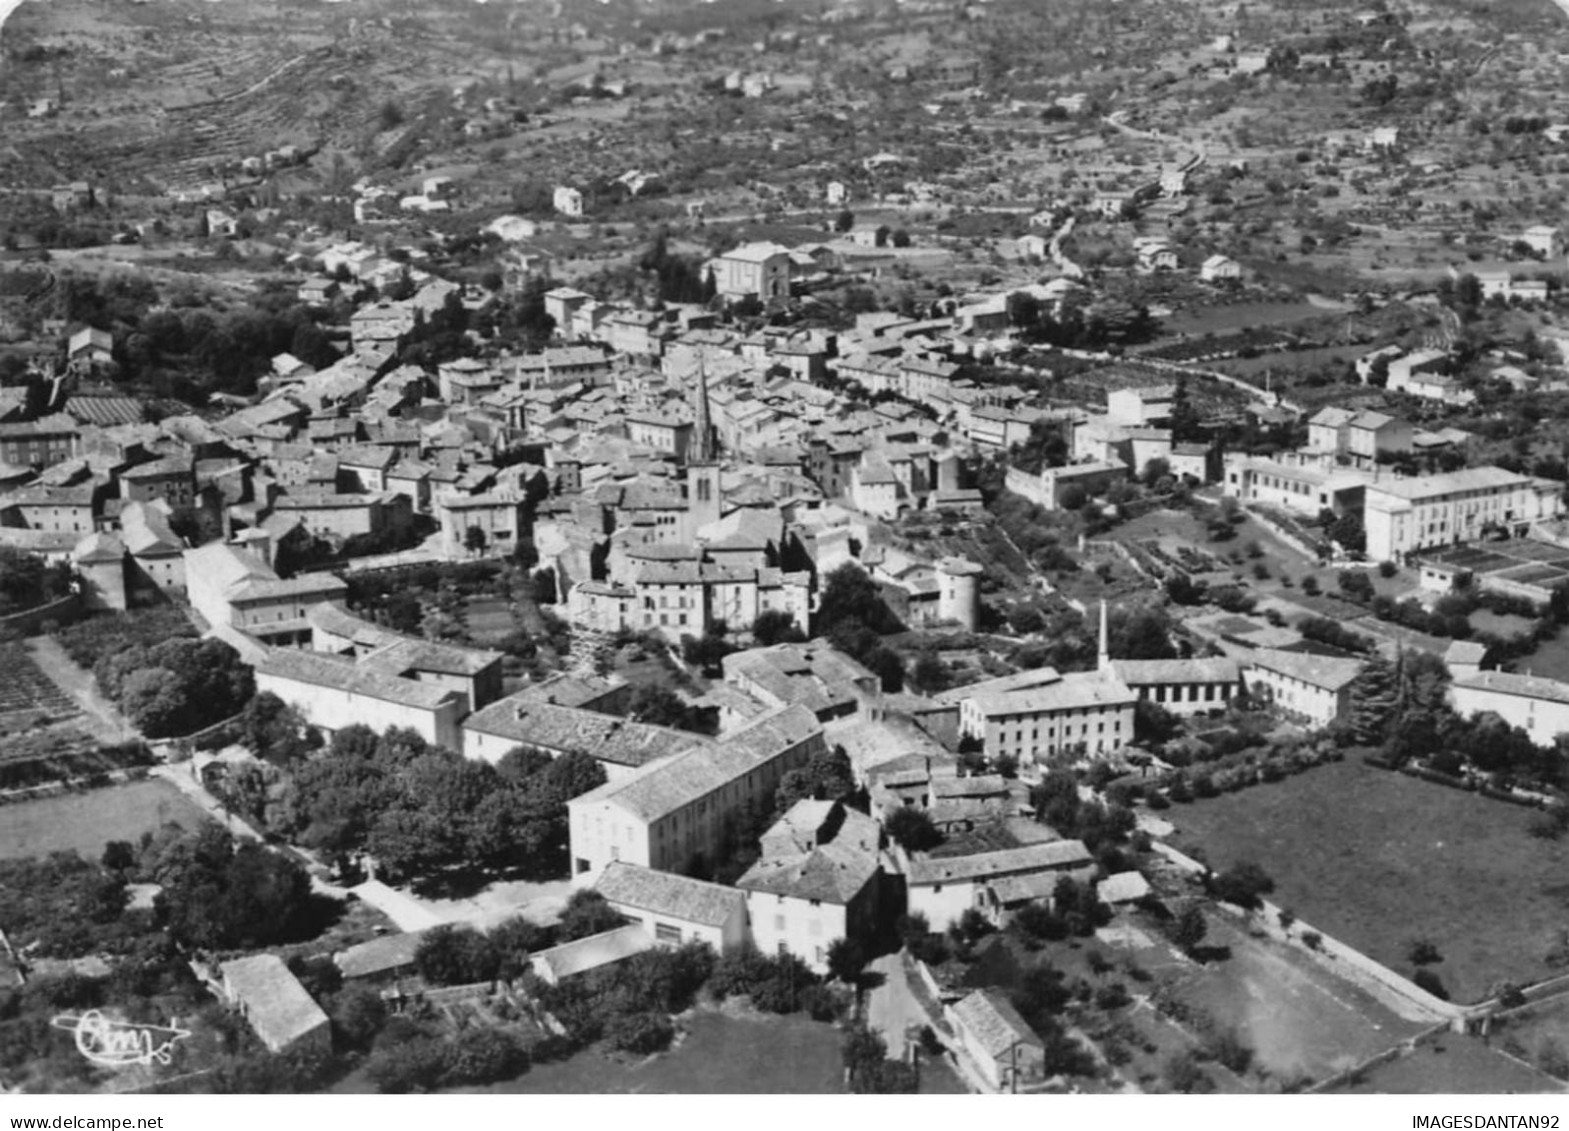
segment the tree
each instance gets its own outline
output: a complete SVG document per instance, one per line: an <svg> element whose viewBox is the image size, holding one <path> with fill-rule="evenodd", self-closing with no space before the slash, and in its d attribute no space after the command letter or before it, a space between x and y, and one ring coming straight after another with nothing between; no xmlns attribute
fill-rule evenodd
<svg viewBox="0 0 1569 1131"><path fill-rule="evenodd" d="M1179 377L1174 390L1172 402L1170 424L1173 442L1180 443L1201 441L1205 438L1200 415L1192 403L1187 383L1186 375Z"/></svg>
<svg viewBox="0 0 1569 1131"><path fill-rule="evenodd" d="M667 1014L651 1011L619 1015L607 1025L606 1034L610 1046L616 1050L641 1055L647 1055L667 1048L674 1036L674 1025Z"/></svg>
<svg viewBox="0 0 1569 1131"><path fill-rule="evenodd" d="M858 622L878 635L898 631L903 627L884 602L878 587L856 562L846 562L828 573L824 579L817 620L827 629L849 622Z"/></svg>
<svg viewBox="0 0 1569 1131"><path fill-rule="evenodd" d="M1365 553L1366 546L1366 535L1361 513L1354 511L1348 511L1336 519L1326 530L1327 535L1347 552L1353 554ZM1371 582L1365 574L1358 573L1371 587Z"/></svg>
<svg viewBox="0 0 1569 1131"><path fill-rule="evenodd" d="M387 1013L385 1004L378 990L362 983L345 986L334 998L329 1011L335 1036L345 1044L354 1048L368 1048L387 1021Z"/></svg>
<svg viewBox="0 0 1569 1131"><path fill-rule="evenodd" d="M1169 929L1169 936L1174 944L1187 953L1194 951L1202 942L1207 932L1207 927L1202 910L1196 903L1190 903L1176 917L1172 922Z"/></svg>
<svg viewBox="0 0 1569 1131"><path fill-rule="evenodd" d="M502 777L515 784L519 784L532 777L550 766L555 760L551 754L536 747L516 746L505 753L496 766L498 772Z"/></svg>
<svg viewBox="0 0 1569 1131"><path fill-rule="evenodd" d="M558 931L562 941L571 941L608 931L624 925L624 918L609 905L601 895L591 889L579 889L570 897L560 919Z"/></svg>
<svg viewBox="0 0 1569 1131"><path fill-rule="evenodd" d="M783 610L766 610L757 616L752 625L752 635L755 644L760 647L769 647L780 643L804 641L805 637L795 623L793 614Z"/></svg>
<svg viewBox="0 0 1569 1131"><path fill-rule="evenodd" d="M464 541L464 546L467 551L477 556L483 553L488 543L488 539L484 530L476 525L471 525L465 530Z"/></svg>
<svg viewBox="0 0 1569 1131"><path fill-rule="evenodd" d="M271 692L261 692L256 695L247 706L240 720L241 739L250 751L263 760L279 765L288 765L302 759L320 744L298 710Z"/></svg>
<svg viewBox="0 0 1569 1131"><path fill-rule="evenodd" d="M227 831L214 824L169 845L155 866L156 877L165 889L156 897L155 909L174 937L189 946L254 949L300 937L311 927L312 907L309 876L295 861L251 842L236 846Z"/></svg>
<svg viewBox="0 0 1569 1131"><path fill-rule="evenodd" d="M1338 572L1337 583L1340 590L1350 599L1359 603L1370 603L1376 594L1373 582L1365 571L1352 569L1343 569Z"/></svg>
<svg viewBox="0 0 1569 1131"><path fill-rule="evenodd" d="M854 938L842 937L830 944L827 956L828 969L831 977L850 985L856 985L867 961L867 957L863 948Z"/></svg>
<svg viewBox="0 0 1569 1131"><path fill-rule="evenodd" d="M849 232L854 227L855 219L854 213L848 209L844 209L839 212L835 218L834 227L836 232L843 233Z"/></svg>
<svg viewBox="0 0 1569 1131"><path fill-rule="evenodd" d="M499 956L493 943L486 936L467 924L444 924L428 930L421 938L414 955L414 966L418 974L429 983L436 986L464 985L493 980L499 967Z"/></svg>
<svg viewBox="0 0 1569 1131"><path fill-rule="evenodd" d="M126 873L136 866L136 856L132 845L126 841L111 841L106 843L101 860L103 867L113 872Z"/></svg>
<svg viewBox="0 0 1569 1131"><path fill-rule="evenodd" d="M1273 879L1255 862L1241 862L1212 877L1209 883L1209 890L1217 898L1248 910L1257 909L1261 904L1263 896L1273 891L1275 886Z"/></svg>
<svg viewBox="0 0 1569 1131"><path fill-rule="evenodd" d="M1394 665L1381 655L1369 656L1365 667L1352 683L1349 690L1350 704L1347 727L1347 732L1358 745L1376 746L1383 743L1393 718L1397 703L1398 677Z"/></svg>
<svg viewBox="0 0 1569 1131"><path fill-rule="evenodd" d="M912 852L926 851L943 843L943 837L924 810L911 806L906 806L896 810L885 822L885 828L890 838L906 850Z"/></svg>

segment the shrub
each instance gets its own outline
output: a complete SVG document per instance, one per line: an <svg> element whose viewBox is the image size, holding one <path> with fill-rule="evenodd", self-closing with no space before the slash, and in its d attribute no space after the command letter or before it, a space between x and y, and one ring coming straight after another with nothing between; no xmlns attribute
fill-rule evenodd
<svg viewBox="0 0 1569 1131"><path fill-rule="evenodd" d="M1206 1042L1205 1049L1206 1053L1232 1072L1240 1075L1246 1072L1253 1062L1254 1054L1253 1050L1243 1042L1236 1030L1226 1030L1213 1036Z"/></svg>
<svg viewBox="0 0 1569 1131"><path fill-rule="evenodd" d="M606 1034L611 1047L621 1051L642 1055L650 1054L667 1048L674 1036L675 1028L668 1016L657 1012L638 1012L617 1017L608 1025Z"/></svg>
<svg viewBox="0 0 1569 1131"><path fill-rule="evenodd" d="M1309 949L1318 950L1322 949L1322 935L1316 931L1308 931L1303 933L1301 937L1303 942Z"/></svg>
<svg viewBox="0 0 1569 1131"><path fill-rule="evenodd" d="M1125 986L1121 983L1112 983L1100 987L1096 990L1094 999L1097 1008L1108 1011L1118 1009L1131 1003L1132 999Z"/></svg>
<svg viewBox="0 0 1569 1131"><path fill-rule="evenodd" d="M1442 961L1442 956L1434 943L1427 939L1414 939L1407 942L1406 953L1407 959L1415 966L1422 966Z"/></svg>
<svg viewBox="0 0 1569 1131"><path fill-rule="evenodd" d="M1412 979L1414 984L1439 999L1445 1001L1449 1000L1449 995L1437 974L1429 968L1424 967L1416 971Z"/></svg>

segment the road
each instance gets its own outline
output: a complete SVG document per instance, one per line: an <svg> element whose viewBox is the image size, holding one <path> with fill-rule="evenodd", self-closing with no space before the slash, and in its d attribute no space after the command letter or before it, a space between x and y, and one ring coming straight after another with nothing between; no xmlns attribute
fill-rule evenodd
<svg viewBox="0 0 1569 1131"><path fill-rule="evenodd" d="M84 712L83 721L101 741L111 744L133 741L139 737L138 731L98 689L93 675L76 664L58 641L52 637L43 636L29 638L26 643L30 653L40 669L63 691L81 706Z"/></svg>

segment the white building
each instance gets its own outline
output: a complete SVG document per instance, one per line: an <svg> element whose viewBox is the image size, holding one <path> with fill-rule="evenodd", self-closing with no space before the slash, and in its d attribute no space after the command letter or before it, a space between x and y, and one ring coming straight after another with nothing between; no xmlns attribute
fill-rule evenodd
<svg viewBox="0 0 1569 1131"><path fill-rule="evenodd" d="M1082 882L1094 876L1094 860L1081 840L1061 840L962 856L937 858L919 857L907 861L906 874L908 912L922 914L934 931L942 931L973 907L992 917L1004 905L1049 899L1057 882L1064 874Z"/></svg>
<svg viewBox="0 0 1569 1131"><path fill-rule="evenodd" d="M1406 554L1423 549L1477 541L1494 530L1520 536L1534 523L1559 516L1563 511L1562 484L1542 482L1496 467L1479 467L1438 475L1380 479L1366 486L1364 498L1364 524L1367 536L1366 554L1373 560L1403 561Z"/></svg>
<svg viewBox="0 0 1569 1131"><path fill-rule="evenodd" d="M1363 668L1361 660L1261 648L1254 653L1245 677L1251 693L1267 695L1276 709L1311 726L1326 726L1346 714L1350 705L1349 688Z"/></svg>
<svg viewBox="0 0 1569 1131"><path fill-rule="evenodd" d="M999 1092L1014 1090L1020 1085L1040 1081L1045 1075L1045 1044L1003 996L995 990L979 989L946 1007L945 1016L964 1053L992 1089Z"/></svg>
<svg viewBox="0 0 1569 1131"><path fill-rule="evenodd" d="M553 206L556 212L569 217L578 218L584 216L584 204L582 192L569 186L559 186L554 189L553 200Z"/></svg>
<svg viewBox="0 0 1569 1131"><path fill-rule="evenodd" d="M827 748L821 725L809 709L795 704L763 714L716 745L694 736L696 748L649 765L631 775L598 788L568 802L573 881L590 885L610 862L620 860L663 871L685 870L695 862L714 861L723 850L729 824L746 806L770 806L780 779L790 770L804 767L813 755Z"/></svg>
<svg viewBox="0 0 1569 1131"><path fill-rule="evenodd" d="M331 1048L331 1027L329 1018L278 956L264 953L225 962L220 967L223 991L228 1003L243 1015L265 1047L275 1054L306 1047L324 1053Z"/></svg>
<svg viewBox="0 0 1569 1131"><path fill-rule="evenodd" d="M1201 265L1200 270L1201 281L1216 282L1240 279L1242 272L1240 264L1235 260L1220 254L1210 255Z"/></svg>
<svg viewBox="0 0 1569 1131"><path fill-rule="evenodd" d="M459 720L467 710L467 697L451 688L394 675L353 661L325 654L278 648L255 666L257 692L271 692L298 709L309 724L331 732L361 722L379 733L390 727L412 728L428 742L458 752L462 744Z"/></svg>
<svg viewBox="0 0 1569 1131"><path fill-rule="evenodd" d="M1547 225L1537 225L1525 230L1518 238L1544 259L1554 259L1564 251L1562 235L1557 226Z"/></svg>
<svg viewBox="0 0 1569 1131"><path fill-rule="evenodd" d="M787 298L790 294L790 254L787 248L771 242L745 244L708 261L707 270L712 273L717 294L731 298L755 297L764 301L777 298Z"/></svg>
<svg viewBox="0 0 1569 1131"><path fill-rule="evenodd" d="M1552 747L1558 735L1569 732L1569 684L1560 681L1492 670L1486 670L1455 679L1450 685L1450 699L1456 714L1469 718L1487 712L1495 713L1511 726L1523 728L1539 747Z"/></svg>
<svg viewBox="0 0 1569 1131"><path fill-rule="evenodd" d="M763 858L735 882L746 894L748 918L754 943L763 954L794 954L819 974L827 971L829 949L837 939L871 940L877 928L879 828L874 820L839 803L804 800L798 803L763 836Z"/></svg>

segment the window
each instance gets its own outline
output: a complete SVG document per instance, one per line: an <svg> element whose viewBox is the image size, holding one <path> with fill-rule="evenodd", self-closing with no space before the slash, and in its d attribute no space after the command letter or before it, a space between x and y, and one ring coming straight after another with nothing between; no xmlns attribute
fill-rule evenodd
<svg viewBox="0 0 1569 1131"><path fill-rule="evenodd" d="M774 918L774 924L776 931L783 932L786 928L786 920L784 914L776 914Z"/></svg>
<svg viewBox="0 0 1569 1131"><path fill-rule="evenodd" d="M655 938L657 942L680 945L682 941L682 932L679 927L668 924L655 922Z"/></svg>

